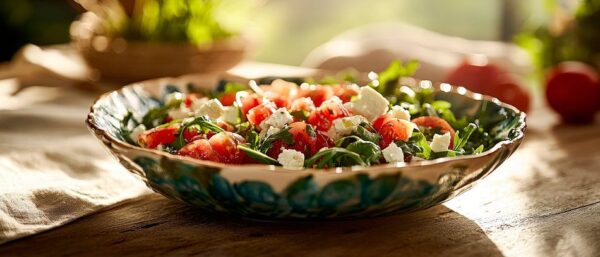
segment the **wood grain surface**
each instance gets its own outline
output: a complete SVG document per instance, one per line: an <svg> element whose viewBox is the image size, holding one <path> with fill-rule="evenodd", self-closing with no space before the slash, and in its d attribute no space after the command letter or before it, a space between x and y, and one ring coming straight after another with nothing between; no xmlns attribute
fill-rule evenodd
<svg viewBox="0 0 600 257"><path fill-rule="evenodd" d="M556 124L556 119L547 111L542 110L531 117L525 142L519 150L495 172L476 185L472 190L445 204L421 212L367 220L335 222L287 223L268 223L245 220L234 217L213 215L156 194L147 195L101 212L85 217L62 227L0 246L0 256L317 256L581 256L600 256L600 124L574 127Z"/></svg>
<svg viewBox="0 0 600 257"><path fill-rule="evenodd" d="M40 234L10 242L0 246L0 256L345 256L600 256L600 118L594 125L578 126L560 125L555 116L547 109L537 108L530 116L524 145L496 171L476 185L472 190L443 205L416 213L365 220L336 222L286 223L266 223L210 214L156 194L147 195L80 219L72 223Z"/></svg>

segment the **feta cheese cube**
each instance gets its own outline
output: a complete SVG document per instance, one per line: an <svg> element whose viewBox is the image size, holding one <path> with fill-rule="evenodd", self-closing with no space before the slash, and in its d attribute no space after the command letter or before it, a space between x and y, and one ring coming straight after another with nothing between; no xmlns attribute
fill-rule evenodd
<svg viewBox="0 0 600 257"><path fill-rule="evenodd" d="M335 141L340 138L339 137L336 131L335 126L331 126L328 130L327 132L326 130L326 135L334 141Z"/></svg>
<svg viewBox="0 0 600 257"><path fill-rule="evenodd" d="M225 106L227 107L223 107L223 111L221 117L222 121L232 124L237 124L239 121L239 108L235 106Z"/></svg>
<svg viewBox="0 0 600 257"><path fill-rule="evenodd" d="M389 114L393 117L401 120L405 120L410 121L410 112L402 107L397 105L396 105L392 107L392 108L389 112Z"/></svg>
<svg viewBox="0 0 600 257"><path fill-rule="evenodd" d="M341 136L350 134L355 131L360 124L364 122L368 122L365 117L358 115L353 116L340 118L334 120L333 123L337 136Z"/></svg>
<svg viewBox="0 0 600 257"><path fill-rule="evenodd" d="M342 100L338 97L336 96L334 96L330 98L324 101L323 101L321 105L327 105L331 104L338 105L342 106L343 104Z"/></svg>
<svg viewBox="0 0 600 257"><path fill-rule="evenodd" d="M281 153L279 155L277 159L277 160L283 167L288 168L292 168L296 169L304 167L304 162L305 156L301 152L291 149L283 149Z"/></svg>
<svg viewBox="0 0 600 257"><path fill-rule="evenodd" d="M404 155L402 149L395 144L396 143L391 143L389 146L382 150L382 153L386 162L390 163L399 162L404 162Z"/></svg>
<svg viewBox="0 0 600 257"><path fill-rule="evenodd" d="M271 127L267 130L266 135L269 136L270 136L282 130L279 128Z"/></svg>
<svg viewBox="0 0 600 257"><path fill-rule="evenodd" d="M182 107L169 110L167 114L168 114L168 116L175 120L179 119L183 119L188 117L192 114L190 110L184 106L182 106Z"/></svg>
<svg viewBox="0 0 600 257"><path fill-rule="evenodd" d="M372 121L378 117L386 113L388 110L389 101L384 97L372 88L368 86L363 86L361 89L357 100L346 105L353 113L361 115Z"/></svg>
<svg viewBox="0 0 600 257"><path fill-rule="evenodd" d="M269 127L269 128L265 130L261 130L260 135L259 133L259 138L265 138L274 134L282 130L279 128L273 127Z"/></svg>
<svg viewBox="0 0 600 257"><path fill-rule="evenodd" d="M142 124L140 124L134 128L129 135L129 137L132 141L137 143L139 142L139 138L142 133L146 131L146 127Z"/></svg>
<svg viewBox="0 0 600 257"><path fill-rule="evenodd" d="M195 112L196 111L200 109L208 100L208 98L204 97L200 98L194 98L193 97L192 102L190 106L190 109Z"/></svg>
<svg viewBox="0 0 600 257"><path fill-rule="evenodd" d="M165 97L164 102L166 106L174 106L178 104L179 102L183 100L184 96L182 93L178 92L172 92L174 93L167 94Z"/></svg>
<svg viewBox="0 0 600 257"><path fill-rule="evenodd" d="M211 120L215 120L221 116L223 112L223 107L219 100L217 99L212 99L203 103L199 106L193 106L193 110L195 111L194 115L198 117L199 116L208 116Z"/></svg>
<svg viewBox="0 0 600 257"><path fill-rule="evenodd" d="M282 128L287 124L292 122L293 118L286 108L279 108L272 114L260 124L261 131L262 130L267 130L269 127Z"/></svg>
<svg viewBox="0 0 600 257"><path fill-rule="evenodd" d="M448 151L449 146L450 144L451 136L449 132L444 133L446 134L441 135L435 134L432 141L431 140L430 146L433 152L441 152Z"/></svg>

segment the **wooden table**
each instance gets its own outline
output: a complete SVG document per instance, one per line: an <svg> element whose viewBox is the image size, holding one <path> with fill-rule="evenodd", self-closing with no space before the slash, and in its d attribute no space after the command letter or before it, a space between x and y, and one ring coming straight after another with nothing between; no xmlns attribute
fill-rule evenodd
<svg viewBox="0 0 600 257"><path fill-rule="evenodd" d="M496 171L471 190L446 204L416 213L367 220L314 223L262 223L230 217L216 216L155 194L146 195L47 232L18 240L0 246L0 256L270 256L545 256L600 256L600 119L594 125L578 126L558 125L557 118L547 109L540 107L531 112L526 139L521 148Z"/></svg>

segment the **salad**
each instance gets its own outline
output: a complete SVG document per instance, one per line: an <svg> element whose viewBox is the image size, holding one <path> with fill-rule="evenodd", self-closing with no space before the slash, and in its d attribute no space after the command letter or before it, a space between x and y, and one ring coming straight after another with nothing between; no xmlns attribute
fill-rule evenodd
<svg viewBox="0 0 600 257"><path fill-rule="evenodd" d="M399 62L395 62L380 74L369 73L370 83L362 86L357 85L351 76L329 77L319 81L308 79L303 81L276 79L259 83L252 81L247 85L223 80L216 90L208 92L183 93L171 86L162 99L157 100L162 104L148 111L143 117L135 118L129 112L122 121L122 137L133 145L197 159L229 164L264 164L277 165L292 169L311 168L327 168L349 166L367 166L387 163L412 162L447 157L478 154L492 146L499 140L491 136L481 118L455 117L450 102L434 99L433 89L425 85L417 89L398 85L401 78L412 74L418 65L412 62L404 66Z"/></svg>

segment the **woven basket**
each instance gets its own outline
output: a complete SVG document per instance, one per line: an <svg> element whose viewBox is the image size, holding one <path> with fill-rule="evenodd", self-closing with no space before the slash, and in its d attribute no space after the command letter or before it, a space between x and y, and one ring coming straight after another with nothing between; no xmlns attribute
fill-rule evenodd
<svg viewBox="0 0 600 257"><path fill-rule="evenodd" d="M91 67L99 71L103 80L112 80L122 82L130 82L159 77L174 76L191 73L218 73L228 70L243 60L250 42L242 36L201 45L186 43L156 42L128 41L121 38L111 38L95 33L93 23L89 17L84 15L81 19L73 23L71 27L72 43Z"/></svg>

